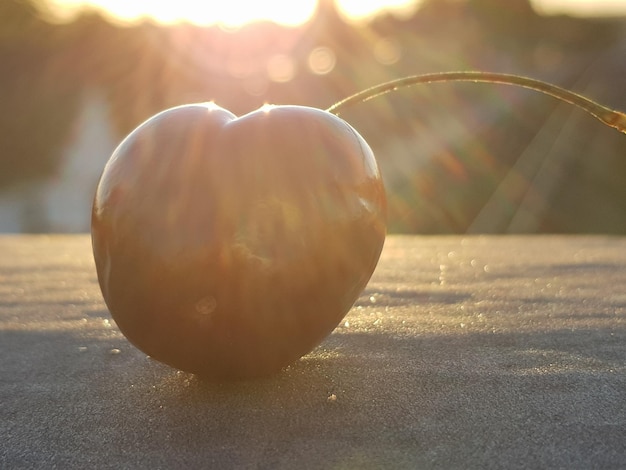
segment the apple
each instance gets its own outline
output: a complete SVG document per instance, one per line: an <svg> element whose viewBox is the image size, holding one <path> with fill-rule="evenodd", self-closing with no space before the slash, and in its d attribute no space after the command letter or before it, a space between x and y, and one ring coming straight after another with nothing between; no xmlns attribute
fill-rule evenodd
<svg viewBox="0 0 626 470"><path fill-rule="evenodd" d="M330 112L304 106L267 106L240 117L210 102L173 107L148 119L123 140L105 167L94 198L92 216L92 243L99 284L112 317L129 341L154 359L186 371L217 379L251 378L277 372L313 349L337 326L363 290L377 263L386 236L386 205L384 188L374 155L364 139L349 124Z"/></svg>

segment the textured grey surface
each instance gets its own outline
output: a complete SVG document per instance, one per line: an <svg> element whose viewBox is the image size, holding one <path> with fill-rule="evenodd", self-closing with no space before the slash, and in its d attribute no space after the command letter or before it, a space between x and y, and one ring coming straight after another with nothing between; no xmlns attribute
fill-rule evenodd
<svg viewBox="0 0 626 470"><path fill-rule="evenodd" d="M379 267L367 289L341 325L320 347L280 375L265 380L230 384L210 384L152 361L129 344L118 331L100 297L87 236L16 237L0 236L0 468L311 468L315 469L432 468L625 468L626 458L626 239L605 237L389 237Z"/></svg>

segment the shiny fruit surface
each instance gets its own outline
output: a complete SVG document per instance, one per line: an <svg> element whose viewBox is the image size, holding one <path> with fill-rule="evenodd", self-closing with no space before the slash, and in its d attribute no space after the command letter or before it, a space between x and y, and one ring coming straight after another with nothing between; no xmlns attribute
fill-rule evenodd
<svg viewBox="0 0 626 470"><path fill-rule="evenodd" d="M326 111L302 106L268 106L240 117L211 103L180 106L161 112L140 125L117 148L103 171L95 196L92 215L92 242L99 283L106 303L117 325L130 342L153 358L177 368L212 378L244 378L272 374L306 354L337 326L365 287L378 261L385 237L385 193L375 159L365 140L345 121Z"/></svg>

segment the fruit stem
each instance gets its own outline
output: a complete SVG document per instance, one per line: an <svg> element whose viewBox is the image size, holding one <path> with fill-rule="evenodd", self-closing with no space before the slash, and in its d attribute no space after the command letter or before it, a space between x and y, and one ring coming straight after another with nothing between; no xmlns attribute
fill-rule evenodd
<svg viewBox="0 0 626 470"><path fill-rule="evenodd" d="M578 107L590 114L605 124L616 129L626 135L626 114L601 105L583 96L555 85L527 77L509 74L474 71L458 71L426 74L406 77L377 85L352 95L330 106L326 111L338 115L347 107L354 104L364 102L376 97L399 89L426 83L465 81L471 82L494 83L517 86L540 92L549 95Z"/></svg>

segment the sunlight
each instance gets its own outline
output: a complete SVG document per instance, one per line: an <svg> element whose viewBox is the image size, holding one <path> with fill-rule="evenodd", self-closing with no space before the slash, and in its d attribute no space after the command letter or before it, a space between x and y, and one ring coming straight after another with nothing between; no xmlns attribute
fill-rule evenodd
<svg viewBox="0 0 626 470"><path fill-rule="evenodd" d="M237 28L251 22L260 21L269 21L290 27L301 25L311 19L318 4L318 0L266 0L262 2L251 0L232 0L205 2L194 0L179 0L175 2L152 0L40 0L46 4L54 17L62 21L71 21L83 8L91 8L105 13L113 20L130 23L149 18L163 24L171 24L183 21L202 26L218 24L233 28ZM577 16L604 16L620 14L626 14L626 2L622 0L531 0L533 6L539 14L569 14ZM366 21L382 11L390 12L398 17L408 17L418 9L423 0L335 0L339 12L344 19L352 22Z"/></svg>
<svg viewBox="0 0 626 470"><path fill-rule="evenodd" d="M566 14L582 17L626 15L626 1L622 0L531 0L533 6L538 13L547 15Z"/></svg>
<svg viewBox="0 0 626 470"><path fill-rule="evenodd" d="M338 9L341 15L346 19L350 21L360 21L369 19L382 11L388 11L398 16L408 17L413 14L421 3L421 1L415 0L335 0Z"/></svg>
<svg viewBox="0 0 626 470"><path fill-rule="evenodd" d="M228 27L238 27L253 21L271 21L286 26L296 26L309 20L314 13L317 5L317 0L266 0L262 3L248 0L231 0L206 3L195 0L179 0L173 2L142 0L49 0L49 6L55 16L61 19L68 19L75 15L79 10L86 7L102 11L112 17L125 22L133 22L148 17L160 23L171 24L184 21L203 26L219 23Z"/></svg>

